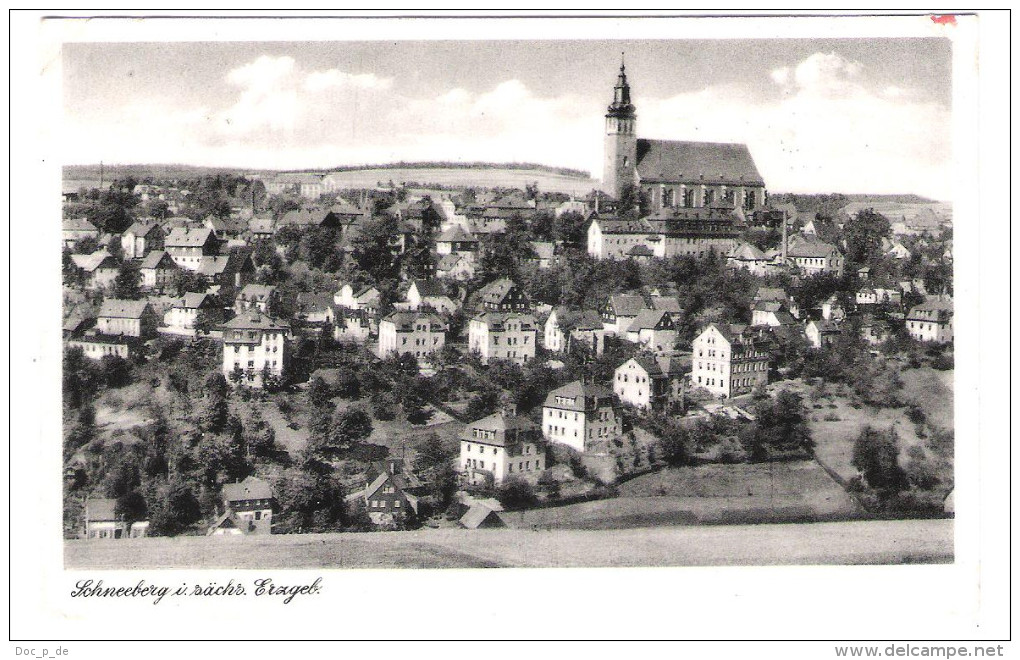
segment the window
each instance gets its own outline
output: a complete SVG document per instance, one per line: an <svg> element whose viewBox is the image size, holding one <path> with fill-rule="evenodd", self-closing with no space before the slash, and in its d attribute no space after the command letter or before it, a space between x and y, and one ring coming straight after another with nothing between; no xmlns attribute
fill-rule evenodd
<svg viewBox="0 0 1020 660"><path fill-rule="evenodd" d="M401 501L399 500L395 500L393 503L393 507L396 508L400 508L401 506Z"/></svg>

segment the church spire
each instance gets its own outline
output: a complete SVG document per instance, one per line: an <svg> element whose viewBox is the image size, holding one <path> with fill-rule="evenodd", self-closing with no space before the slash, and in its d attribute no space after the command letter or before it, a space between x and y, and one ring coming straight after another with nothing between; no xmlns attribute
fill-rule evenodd
<svg viewBox="0 0 1020 660"><path fill-rule="evenodd" d="M630 87L626 75L625 63L623 53L621 53L621 64L616 84L614 88L614 99L608 108L608 116L624 118L634 117L635 113L635 107L631 104L630 91Z"/></svg>

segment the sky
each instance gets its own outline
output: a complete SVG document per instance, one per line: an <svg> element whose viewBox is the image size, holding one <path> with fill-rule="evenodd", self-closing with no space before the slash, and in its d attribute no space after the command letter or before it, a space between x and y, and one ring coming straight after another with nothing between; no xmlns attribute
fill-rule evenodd
<svg viewBox="0 0 1020 660"><path fill-rule="evenodd" d="M638 137L746 143L772 192L916 193L942 200L951 184L951 46L947 38L852 39L476 41L65 43L62 52L64 115L62 142L64 164L167 163L273 169L308 169L405 161L531 162L580 169L601 177L604 116L623 54L638 114Z"/></svg>

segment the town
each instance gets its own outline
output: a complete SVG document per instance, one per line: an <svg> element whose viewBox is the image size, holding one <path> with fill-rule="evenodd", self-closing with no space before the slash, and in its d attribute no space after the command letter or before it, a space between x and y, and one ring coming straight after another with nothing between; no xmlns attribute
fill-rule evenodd
<svg viewBox="0 0 1020 660"><path fill-rule="evenodd" d="M253 535L453 528L601 529L678 524L787 522L947 516L953 514L953 227L949 205L911 196L771 193L745 144L640 139L627 69L620 65L605 116L602 186L584 194L544 188L539 179L521 187L410 180L352 187L342 172L213 172L193 175L101 174L99 184L63 192L63 465L65 538L93 541L155 536Z"/></svg>

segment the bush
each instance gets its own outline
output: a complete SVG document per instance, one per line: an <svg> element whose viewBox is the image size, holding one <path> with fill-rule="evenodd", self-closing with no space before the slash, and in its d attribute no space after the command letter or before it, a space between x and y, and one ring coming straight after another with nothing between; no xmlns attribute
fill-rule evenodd
<svg viewBox="0 0 1020 660"><path fill-rule="evenodd" d="M513 476L504 480L497 490L496 496L499 501L506 509L510 510L526 508L537 503L537 498L531 484L522 478L517 476Z"/></svg>
<svg viewBox="0 0 1020 660"><path fill-rule="evenodd" d="M835 422L842 420L836 413L830 412L824 416L824 421Z"/></svg>
<svg viewBox="0 0 1020 660"><path fill-rule="evenodd" d="M371 402L373 409L375 419L382 421L388 421L393 420L396 416L396 408L397 402L395 396L388 392L377 392L371 396Z"/></svg>

